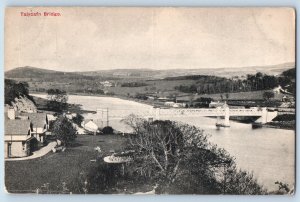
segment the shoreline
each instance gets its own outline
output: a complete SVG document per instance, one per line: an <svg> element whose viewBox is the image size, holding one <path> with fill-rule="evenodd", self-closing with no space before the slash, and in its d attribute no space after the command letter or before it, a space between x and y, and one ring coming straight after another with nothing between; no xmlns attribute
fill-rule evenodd
<svg viewBox="0 0 300 202"><path fill-rule="evenodd" d="M81 93L68 93L68 95L78 96L82 96L101 97L112 98L116 98L128 101L137 102L135 103L145 104L149 106L155 107L155 103L127 97L126 96L114 95L100 95ZM295 128L290 127L285 124L286 123L276 122L270 122L268 123L263 125L264 128L285 129L283 130L294 130L295 132ZM244 118L231 118L230 120L238 123L251 124L254 122L247 120L242 119ZM72 112L73 110L82 114L89 113L96 113L96 111L92 111L84 110L81 108L81 105L77 104L77 107L79 107L79 109L71 109ZM37 92L31 92L28 94L36 94L45 95L48 93L44 92L45 93ZM74 104L67 103L69 104L67 105L73 106ZM43 99L45 98L40 98L40 97L38 98ZM213 118L211 117L206 117L209 118Z"/></svg>
<svg viewBox="0 0 300 202"><path fill-rule="evenodd" d="M145 104L151 106L155 107L154 106L154 103L147 102L143 102L142 100L131 98L125 96L117 95L100 95L100 94L98 95L94 94L78 93L67 93L67 95L81 96L85 96L100 97L101 97L118 98L123 100L132 101L139 103ZM29 94L29 95L34 94L46 95L48 93L44 92L37 92L31 91ZM69 102L68 104L70 104Z"/></svg>

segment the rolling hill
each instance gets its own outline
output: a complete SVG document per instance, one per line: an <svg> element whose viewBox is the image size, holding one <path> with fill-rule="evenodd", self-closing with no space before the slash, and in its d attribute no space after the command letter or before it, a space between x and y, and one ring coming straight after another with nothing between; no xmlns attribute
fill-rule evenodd
<svg viewBox="0 0 300 202"><path fill-rule="evenodd" d="M284 63L284 64L265 66L238 67L218 68L185 69L170 69L166 70L144 69L117 69L105 70L93 71L73 72L69 72L49 70L33 67L21 67L10 70L5 72L5 78L28 78L33 79L38 78L45 79L45 81L56 78L61 79L65 78L74 79L95 79L96 76L98 80L99 79L116 79L125 78L148 79L162 79L168 77L173 77L191 75L208 75L224 77L243 76L241 75L254 74L260 72L270 75L279 75L284 71L295 67L295 63Z"/></svg>

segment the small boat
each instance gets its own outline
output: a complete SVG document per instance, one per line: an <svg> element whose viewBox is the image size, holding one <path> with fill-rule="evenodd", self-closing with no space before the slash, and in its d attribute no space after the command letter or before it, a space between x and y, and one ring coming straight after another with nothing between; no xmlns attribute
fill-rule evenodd
<svg viewBox="0 0 300 202"><path fill-rule="evenodd" d="M217 128L222 127L230 127L230 125L226 125L222 123L216 123L216 127L219 127Z"/></svg>
<svg viewBox="0 0 300 202"><path fill-rule="evenodd" d="M255 122L253 124L252 122L252 127L253 129L262 128L262 125L264 124Z"/></svg>

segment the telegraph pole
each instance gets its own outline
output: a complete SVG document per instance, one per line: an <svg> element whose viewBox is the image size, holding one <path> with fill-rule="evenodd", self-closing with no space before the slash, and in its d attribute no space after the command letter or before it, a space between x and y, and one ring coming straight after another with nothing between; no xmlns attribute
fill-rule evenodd
<svg viewBox="0 0 300 202"><path fill-rule="evenodd" d="M109 126L109 111L107 107L107 126Z"/></svg>

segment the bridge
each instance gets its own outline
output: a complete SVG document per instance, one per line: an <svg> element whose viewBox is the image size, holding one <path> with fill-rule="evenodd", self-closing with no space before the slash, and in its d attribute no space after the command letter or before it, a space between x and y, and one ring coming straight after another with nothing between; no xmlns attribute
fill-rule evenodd
<svg viewBox="0 0 300 202"><path fill-rule="evenodd" d="M231 126L229 120L231 116L240 117L251 116L255 116L259 117L257 121L255 121L263 124L272 121L277 115L277 111L268 111L267 108L258 108L258 107L247 109L239 108L235 109L231 109L227 106L224 107L212 108L160 108L150 107L147 109L140 111L134 111L126 109L97 109L97 113L102 120L117 119L122 119L131 114L135 114L136 115L144 118L156 120L169 118L174 117L196 117L194 118L201 117L217 117L217 125L227 127ZM225 117L222 121L220 117Z"/></svg>

